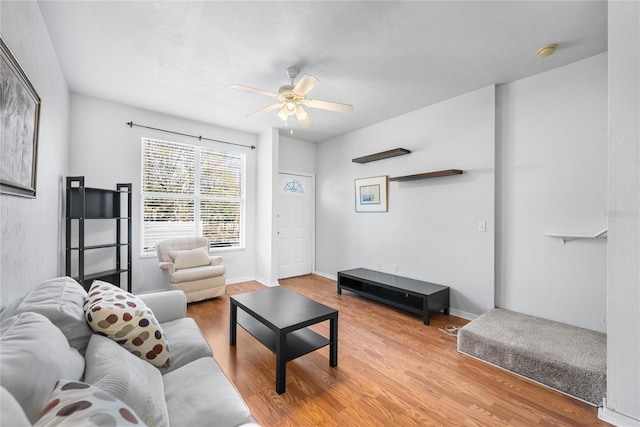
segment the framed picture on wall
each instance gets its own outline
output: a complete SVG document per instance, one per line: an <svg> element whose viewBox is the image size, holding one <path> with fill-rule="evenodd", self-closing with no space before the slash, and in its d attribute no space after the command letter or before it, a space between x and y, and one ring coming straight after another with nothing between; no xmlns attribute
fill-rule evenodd
<svg viewBox="0 0 640 427"><path fill-rule="evenodd" d="M0 184L0 193L36 198L36 181L38 134L41 100L22 68L2 37L0 37Z"/></svg>
<svg viewBox="0 0 640 427"><path fill-rule="evenodd" d="M388 200L387 196L388 188L388 175L374 177L355 179L355 208L356 212L388 212Z"/></svg>

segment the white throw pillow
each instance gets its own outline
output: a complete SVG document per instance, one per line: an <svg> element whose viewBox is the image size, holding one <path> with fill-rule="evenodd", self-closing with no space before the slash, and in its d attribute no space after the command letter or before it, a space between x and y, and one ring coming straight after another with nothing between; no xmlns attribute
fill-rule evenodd
<svg viewBox="0 0 640 427"><path fill-rule="evenodd" d="M205 247L199 247L191 250L169 251L169 255L172 257L175 270L209 265L211 261Z"/></svg>
<svg viewBox="0 0 640 427"><path fill-rule="evenodd" d="M162 376L157 368L135 356L109 338L94 334L90 339L85 358L85 371L84 382L95 386L109 393L131 407L135 412L146 424L158 427L169 426L169 417L165 397Z"/></svg>
<svg viewBox="0 0 640 427"><path fill-rule="evenodd" d="M142 300L116 286L106 282L94 281L91 287L84 307L86 320L94 331L112 339L137 356L147 361L157 367L165 367L170 365L169 352L169 345L163 331L153 313Z"/></svg>
<svg viewBox="0 0 640 427"><path fill-rule="evenodd" d="M55 426L145 426L144 422L139 418L131 408L108 393L94 386L82 382L63 379L57 382L48 402L43 408L34 427Z"/></svg>
<svg viewBox="0 0 640 427"><path fill-rule="evenodd" d="M93 332L86 323L83 307L87 294L84 288L76 281L69 277L58 277L41 283L36 286L23 298L17 303L12 305L2 312L2 319L24 312L35 312L45 316L64 333L72 347L84 354L89 339Z"/></svg>
<svg viewBox="0 0 640 427"><path fill-rule="evenodd" d="M41 314L26 312L0 322L0 382L14 397L21 405L24 412L31 422L35 421L38 414L46 402L53 387L60 378L69 378L78 380L82 377L85 365L84 360L77 350L71 348L64 334L45 317Z"/></svg>

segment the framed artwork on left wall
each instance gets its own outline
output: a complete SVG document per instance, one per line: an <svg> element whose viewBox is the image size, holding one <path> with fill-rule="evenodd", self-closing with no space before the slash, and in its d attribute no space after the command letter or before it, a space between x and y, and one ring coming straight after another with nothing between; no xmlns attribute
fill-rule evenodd
<svg viewBox="0 0 640 427"><path fill-rule="evenodd" d="M356 212L388 212L388 200L387 196L388 184L388 175L367 178L355 179L355 208Z"/></svg>
<svg viewBox="0 0 640 427"><path fill-rule="evenodd" d="M41 102L40 98L17 60L1 36L0 39L0 193L36 198L36 185L38 134Z"/></svg>

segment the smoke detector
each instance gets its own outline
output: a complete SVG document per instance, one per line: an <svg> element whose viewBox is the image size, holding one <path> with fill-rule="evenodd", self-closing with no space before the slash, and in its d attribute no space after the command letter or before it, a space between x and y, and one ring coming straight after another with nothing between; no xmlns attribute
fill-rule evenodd
<svg viewBox="0 0 640 427"><path fill-rule="evenodd" d="M537 51L537 55L542 58L550 56L554 54L558 46L557 44L549 44L539 48Z"/></svg>

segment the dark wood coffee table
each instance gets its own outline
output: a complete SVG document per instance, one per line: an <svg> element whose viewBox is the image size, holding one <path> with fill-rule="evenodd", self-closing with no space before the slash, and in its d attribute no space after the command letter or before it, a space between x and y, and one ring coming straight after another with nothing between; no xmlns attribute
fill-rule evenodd
<svg viewBox="0 0 640 427"><path fill-rule="evenodd" d="M294 359L328 345L330 349L329 365L333 367L337 366L338 346L338 311L301 295L278 286L258 291L230 296L230 345L236 345L236 323L242 327L276 355L276 391L279 395L285 392L286 384L286 362ZM330 335L329 340L306 327L326 320L330 320Z"/></svg>

